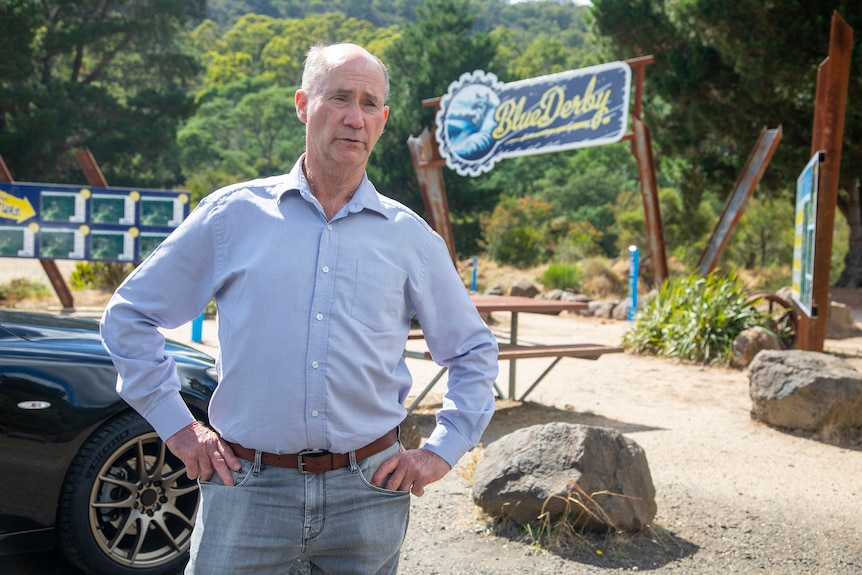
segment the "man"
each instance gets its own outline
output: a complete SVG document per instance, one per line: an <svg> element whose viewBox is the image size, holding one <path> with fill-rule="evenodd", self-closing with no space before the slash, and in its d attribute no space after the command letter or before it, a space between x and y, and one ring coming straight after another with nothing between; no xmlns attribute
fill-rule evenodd
<svg viewBox="0 0 862 575"><path fill-rule="evenodd" d="M388 118L389 75L381 61L356 45L341 44L310 49L296 99L297 118L306 125L306 150L289 174L228 186L209 195L152 255L127 278L112 298L102 320L102 337L119 371L118 392L145 417L201 485L202 498L187 571L204 575L282 573L297 557L306 556L319 573L395 573L407 525L411 493L420 496L478 442L494 411L493 385L497 371L497 344L470 300L442 239L409 209L377 193L365 174L366 164ZM174 365L164 354L158 327L175 328L197 317L212 298L219 313L219 385L208 408L211 428L195 420L181 399ZM403 405L412 383L402 355L412 316L418 317L434 359L449 368L448 390L435 429L422 449L403 451L394 432L406 414Z"/></svg>

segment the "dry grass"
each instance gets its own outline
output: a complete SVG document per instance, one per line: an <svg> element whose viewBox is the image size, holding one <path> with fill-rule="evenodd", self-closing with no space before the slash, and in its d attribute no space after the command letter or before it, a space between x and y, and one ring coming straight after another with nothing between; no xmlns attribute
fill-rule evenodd
<svg viewBox="0 0 862 575"><path fill-rule="evenodd" d="M628 289L627 280L628 262L605 260L598 257L580 262L582 287L580 291L593 299L616 298L624 297ZM479 257L477 266L476 291L482 293L494 288L501 288L504 294L508 294L515 283L519 281L531 282L541 289L544 288L539 280L550 264L544 264L524 269L504 265ZM466 260L459 263L459 271L466 285L471 285L473 272L472 260Z"/></svg>

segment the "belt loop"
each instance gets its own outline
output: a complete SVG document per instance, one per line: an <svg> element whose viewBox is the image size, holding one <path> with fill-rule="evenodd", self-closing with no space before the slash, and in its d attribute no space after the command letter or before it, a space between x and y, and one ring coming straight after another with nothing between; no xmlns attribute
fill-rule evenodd
<svg viewBox="0 0 862 575"><path fill-rule="evenodd" d="M260 450L255 450L255 459L252 466L252 472L254 476L259 476L261 467L261 463L262 453Z"/></svg>
<svg viewBox="0 0 862 575"><path fill-rule="evenodd" d="M349 464L351 472L357 472L359 469L358 463L356 459L356 451L352 451L348 453L349 457Z"/></svg>

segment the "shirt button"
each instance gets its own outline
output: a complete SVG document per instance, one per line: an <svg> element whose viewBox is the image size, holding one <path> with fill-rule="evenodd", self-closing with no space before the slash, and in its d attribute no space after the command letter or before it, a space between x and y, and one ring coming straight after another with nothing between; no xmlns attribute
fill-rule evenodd
<svg viewBox="0 0 862 575"><path fill-rule="evenodd" d="M317 361L313 361L311 364L312 368L317 369L319 367L319 363Z"/></svg>
<svg viewBox="0 0 862 575"><path fill-rule="evenodd" d="M326 227L327 230L330 231L333 229L333 225L332 224L328 224Z"/></svg>
<svg viewBox="0 0 862 575"><path fill-rule="evenodd" d="M314 417L318 417L319 413L319 411L315 409L316 410L312 410L311 415Z"/></svg>
<svg viewBox="0 0 862 575"><path fill-rule="evenodd" d="M324 316L323 315L322 313L319 313L315 316L317 320L322 320Z"/></svg>
<svg viewBox="0 0 862 575"><path fill-rule="evenodd" d="M323 266L322 269L323 273L328 273L330 270L329 266Z"/></svg>

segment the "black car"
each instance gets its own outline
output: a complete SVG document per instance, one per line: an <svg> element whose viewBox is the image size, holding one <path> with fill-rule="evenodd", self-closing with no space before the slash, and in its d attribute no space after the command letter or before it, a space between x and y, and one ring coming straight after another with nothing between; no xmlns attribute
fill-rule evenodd
<svg viewBox="0 0 862 575"><path fill-rule="evenodd" d="M97 321L40 313L0 310L0 469L0 555L49 549L57 546L70 561L87 573L152 575L178 572L186 561L199 498L198 484L186 477L184 464L169 452L150 426L121 399L115 390L117 373L100 341ZM205 420L207 403L217 385L214 358L177 342L168 342L166 352L176 360L185 400L196 417Z"/></svg>

